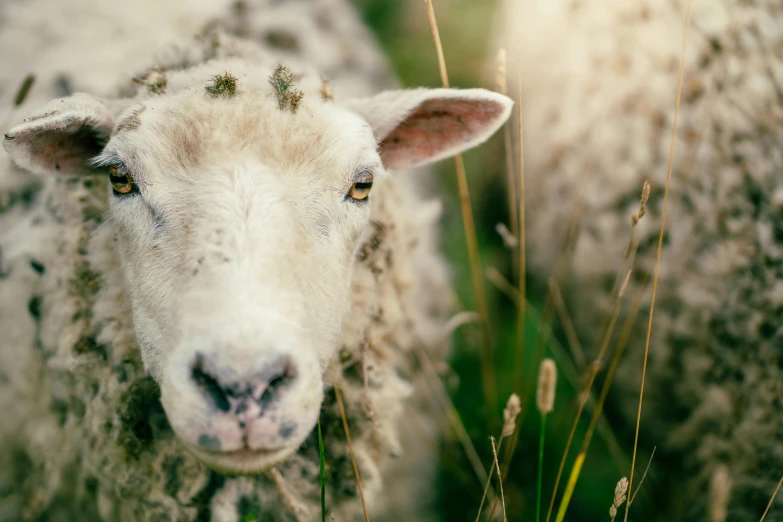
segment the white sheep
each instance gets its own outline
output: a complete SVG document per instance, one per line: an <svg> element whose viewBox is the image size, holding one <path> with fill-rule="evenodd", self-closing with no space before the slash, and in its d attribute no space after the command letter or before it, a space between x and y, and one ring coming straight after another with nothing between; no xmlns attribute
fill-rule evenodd
<svg viewBox="0 0 783 522"><path fill-rule="evenodd" d="M424 519L429 465L420 441L406 444L407 433L433 427L426 404L410 403L403 422L401 414L419 381L415 353L424 348L436 359L443 357L443 329L450 302L446 271L433 235L439 204L423 199L422 182L405 170L459 153L487 139L509 116L511 101L485 90L380 90L393 83L383 58L349 6L338 0L287 2L123 2L38 0L7 3L0 11L0 48L6 49L0 80L3 106L10 107L17 81L32 70L38 77L22 110L31 115L4 129L5 158L0 166L0 408L1 412L0 519L177 521L315 520L319 515L319 452L314 428L320 415L326 450L327 505L340 521L360 517L361 507L332 383L342 390L365 498L372 512L394 519ZM391 491L408 487L405 498L393 498Z"/></svg>
<svg viewBox="0 0 783 522"><path fill-rule="evenodd" d="M662 520L759 520L783 472L783 250L783 13L778 2L759 2L694 0L688 38L665 240L662 254L642 414L640 448L646 456L655 444L659 447L640 497L665 499L654 516ZM632 216L638 209L644 179L652 186L647 214L635 229L640 251L626 296L626 311L635 291L634 285L653 274L667 168L687 1L596 2L564 1L522 3L506 1L503 19L511 63L516 63L517 38L521 38L522 102L527 189L528 247L532 275L541 282L551 274L573 215L580 230L564 287L584 345L590 346L600 334L599 328L617 296L609 293L628 241ZM627 363L619 368L614 399L625 421L619 432L632 434L626 448L632 449L650 298L648 291L631 340ZM781 496L767 517L781 516ZM637 460L635 486L646 462ZM508 75L515 86L516 69Z"/></svg>

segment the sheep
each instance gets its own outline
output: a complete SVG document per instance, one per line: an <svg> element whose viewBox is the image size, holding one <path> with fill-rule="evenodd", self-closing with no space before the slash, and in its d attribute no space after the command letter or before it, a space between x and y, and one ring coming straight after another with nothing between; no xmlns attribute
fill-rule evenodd
<svg viewBox="0 0 783 522"><path fill-rule="evenodd" d="M504 123L512 108L509 98L481 89L397 89L383 57L349 5L339 0L207 2L123 2L35 0L5 3L0 11L0 48L13 49L0 72L0 103L10 107L16 84L30 70L37 76L28 98L3 131L6 157L0 160L0 410L0 520L206 521L313 520L320 514L318 418L326 452L326 502L337 520L355 520L366 501L374 520L427 519L427 481L433 466L420 430L437 436L435 418L421 389L418 356L445 357L444 329L451 305L447 266L437 250L435 226L440 205L425 194L422 173L409 171L480 144ZM353 442L350 456L335 388L340 389ZM362 485L361 503L351 460L355 457Z"/></svg>
<svg viewBox="0 0 783 522"><path fill-rule="evenodd" d="M666 501L644 517L657 520L759 520L783 472L783 417L780 413L783 394L783 157L783 14L778 3L693 0L687 43L668 212L653 321L639 443L643 455L657 445L650 476L640 492ZM541 282L551 275L567 232L574 219L580 232L562 285L583 345L592 344L616 297L609 292L621 264L645 179L651 184L647 213L634 228L638 254L625 299L625 311L642 280L652 281L662 210L687 1L573 2L504 2L501 21L511 64L520 50L530 278ZM621 413L618 427L632 451L650 301L649 288L615 382L614 410ZM781 517L783 501L779 495L767 518ZM639 457L633 485L637 485L647 457ZM508 74L515 86L517 71ZM623 310L618 325L630 314Z"/></svg>

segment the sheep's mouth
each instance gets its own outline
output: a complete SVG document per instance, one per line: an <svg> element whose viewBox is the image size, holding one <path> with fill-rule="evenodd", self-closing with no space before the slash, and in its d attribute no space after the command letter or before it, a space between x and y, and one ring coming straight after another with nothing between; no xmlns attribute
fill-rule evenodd
<svg viewBox="0 0 783 522"><path fill-rule="evenodd" d="M230 475L256 475L264 472L284 461L297 449L299 445L273 450L262 450L244 449L225 451L206 450L195 446L187 442L183 442L189 451L207 466L220 473Z"/></svg>

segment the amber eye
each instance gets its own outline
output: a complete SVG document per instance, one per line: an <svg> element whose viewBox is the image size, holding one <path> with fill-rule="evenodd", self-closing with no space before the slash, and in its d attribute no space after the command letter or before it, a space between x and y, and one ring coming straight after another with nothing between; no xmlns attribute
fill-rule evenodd
<svg viewBox="0 0 783 522"><path fill-rule="evenodd" d="M367 173L356 179L353 184L349 192L348 196L357 201L363 201L368 199L373 183L373 174Z"/></svg>
<svg viewBox="0 0 783 522"><path fill-rule="evenodd" d="M136 185L129 171L124 166L116 165L111 165L109 168L109 176L112 187L115 193L119 195L127 195L137 190Z"/></svg>

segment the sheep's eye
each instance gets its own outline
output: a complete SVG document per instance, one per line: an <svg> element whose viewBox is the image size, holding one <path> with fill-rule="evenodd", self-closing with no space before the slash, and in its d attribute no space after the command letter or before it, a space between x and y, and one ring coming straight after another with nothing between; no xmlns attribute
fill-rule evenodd
<svg viewBox="0 0 783 522"><path fill-rule="evenodd" d="M132 193L138 191L137 187L130 172L124 166L118 165L111 165L109 168L109 177L114 193L118 195L127 195Z"/></svg>
<svg viewBox="0 0 783 522"><path fill-rule="evenodd" d="M354 200L359 201L364 201L368 199L373 183L373 174L367 173L356 179L349 191L348 196Z"/></svg>

